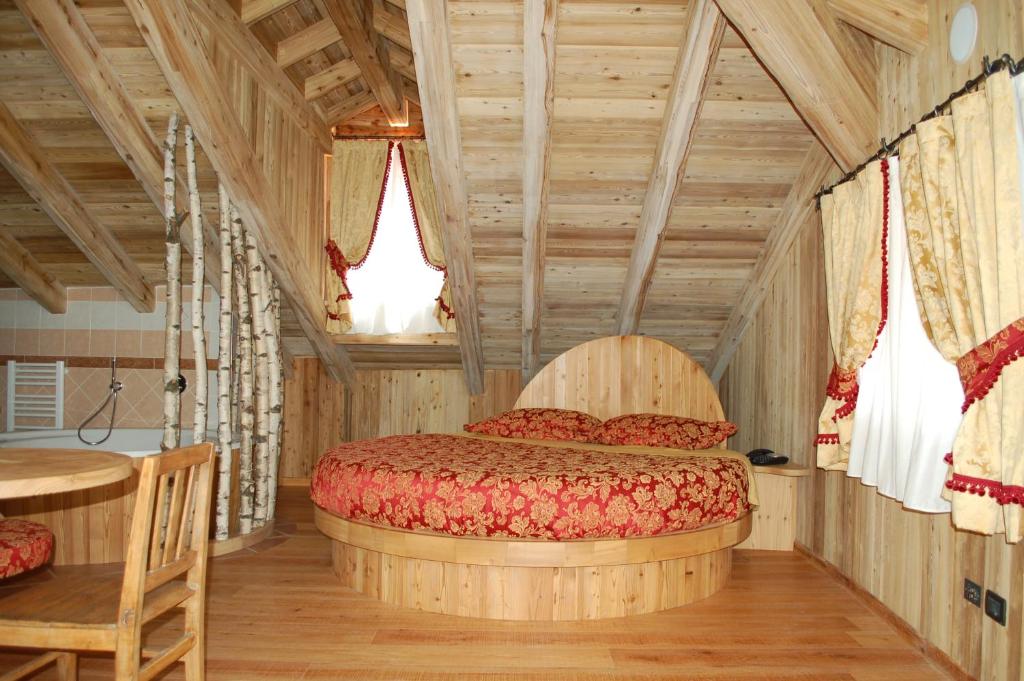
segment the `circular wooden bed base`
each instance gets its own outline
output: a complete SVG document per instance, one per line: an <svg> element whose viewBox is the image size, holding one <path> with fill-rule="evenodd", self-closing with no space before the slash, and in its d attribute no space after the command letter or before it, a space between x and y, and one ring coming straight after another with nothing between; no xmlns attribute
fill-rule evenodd
<svg viewBox="0 0 1024 681"><path fill-rule="evenodd" d="M317 507L315 518L317 527L332 539L332 564L343 585L390 604L444 614L504 620L577 620L609 618L655 612L684 605L710 596L724 586L731 572L731 547L743 541L751 531L750 513L730 523L688 532L642 538L558 541L457 537L398 530L348 521Z"/></svg>

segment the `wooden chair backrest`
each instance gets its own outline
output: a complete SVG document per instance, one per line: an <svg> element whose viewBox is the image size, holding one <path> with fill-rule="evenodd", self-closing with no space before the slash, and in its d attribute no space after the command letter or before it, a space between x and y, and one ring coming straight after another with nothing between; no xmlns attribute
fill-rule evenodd
<svg viewBox="0 0 1024 681"><path fill-rule="evenodd" d="M214 451L212 444L206 443L168 451L147 457L142 462L131 528L118 616L118 650L131 646L136 663L140 653L142 624L195 594L202 600L204 593L208 549ZM183 576L185 580L170 584ZM119 666L123 656L119 653Z"/></svg>

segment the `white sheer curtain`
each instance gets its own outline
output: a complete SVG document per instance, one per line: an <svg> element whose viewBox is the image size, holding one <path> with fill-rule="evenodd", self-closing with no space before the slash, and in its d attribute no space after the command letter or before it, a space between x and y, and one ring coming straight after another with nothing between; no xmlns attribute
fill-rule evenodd
<svg viewBox="0 0 1024 681"><path fill-rule="evenodd" d="M418 333L439 333L443 330L434 317L436 300L443 284L444 274L431 269L425 264L415 229L407 187L396 145L392 150L391 170L386 186L378 228L365 263L360 268L348 270L347 282L353 297L349 302L353 323L350 333L371 334Z"/></svg>
<svg viewBox="0 0 1024 681"><path fill-rule="evenodd" d="M878 338L877 346L859 373L860 392L854 420L848 475L861 478L864 484L877 487L880 493L903 502L905 508L932 513L948 512L951 505L940 496L948 467L943 458L951 450L962 416L963 392L955 366L947 362L929 341L922 324L915 301L900 188L898 158L889 159L888 290L888 322Z"/></svg>

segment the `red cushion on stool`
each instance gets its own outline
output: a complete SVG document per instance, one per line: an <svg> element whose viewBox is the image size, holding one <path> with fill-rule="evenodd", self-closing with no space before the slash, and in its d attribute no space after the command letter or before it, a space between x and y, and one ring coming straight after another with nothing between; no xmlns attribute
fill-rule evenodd
<svg viewBox="0 0 1024 681"><path fill-rule="evenodd" d="M7 578L40 567L48 561L52 553L54 537L51 531L44 525L34 522L17 519L0 519L0 578Z"/></svg>

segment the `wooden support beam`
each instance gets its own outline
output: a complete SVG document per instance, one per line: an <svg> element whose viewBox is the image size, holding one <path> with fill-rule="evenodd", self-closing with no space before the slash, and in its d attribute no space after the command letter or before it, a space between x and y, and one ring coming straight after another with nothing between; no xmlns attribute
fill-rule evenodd
<svg viewBox="0 0 1024 681"><path fill-rule="evenodd" d="M16 119L6 105L0 102L0 161L25 190L119 293L139 312L153 312L155 302L153 286L146 281L138 267L109 229L97 221L86 208L78 195L49 159L46 153Z"/></svg>
<svg viewBox="0 0 1024 681"><path fill-rule="evenodd" d="M198 0L126 0L126 4L153 55L248 228L255 237L262 253L284 296L289 302L302 329L330 375L351 385L356 383L355 369L347 353L332 342L326 331L320 283L310 273L309 264L301 260L291 246L291 229L262 169L262 165L250 145L206 51L194 16L189 10Z"/></svg>
<svg viewBox="0 0 1024 681"><path fill-rule="evenodd" d="M328 68L305 79L304 86L304 94L307 101L312 101L354 80L360 76L360 71L354 60L346 59L340 62L333 64Z"/></svg>
<svg viewBox="0 0 1024 681"><path fill-rule="evenodd" d="M880 41L911 55L920 53L928 44L929 20L929 6L926 0L828 0L829 7L838 18Z"/></svg>
<svg viewBox="0 0 1024 681"><path fill-rule="evenodd" d="M241 20L248 25L259 21L297 2L297 0L231 0Z"/></svg>
<svg viewBox="0 0 1024 681"><path fill-rule="evenodd" d="M758 311L776 274L801 230L815 213L814 194L836 169L836 165L825 149L819 143L814 143L804 159L799 172L781 209L778 222L769 234L764 247L714 348L707 364L712 381L718 382L739 345L747 328L756 317Z"/></svg>
<svg viewBox="0 0 1024 681"><path fill-rule="evenodd" d="M543 300L552 119L554 107L555 49L558 0L525 0L524 11L523 82L524 92L523 137L523 244L522 327L521 367L523 386L529 381L539 368L541 345L540 335Z"/></svg>
<svg viewBox="0 0 1024 681"><path fill-rule="evenodd" d="M388 48L392 67L402 75L406 79L415 83L417 79L414 60L412 53L403 49L394 47ZM418 92L409 92L407 87L404 92L406 97L411 101L418 97ZM417 90L414 86L411 90Z"/></svg>
<svg viewBox="0 0 1024 681"><path fill-rule="evenodd" d="M631 335L637 332L648 289L652 281L660 248L680 174L686 163L697 122L725 28L725 20L712 0L693 0L687 10L687 25L679 52L666 107L654 167L648 183L625 280L617 318L617 332L621 335Z"/></svg>
<svg viewBox="0 0 1024 681"><path fill-rule="evenodd" d="M16 0L17 5L58 64L96 121L162 216L163 212L163 152L161 143L153 132L118 74L114 71L101 46L73 0ZM206 220L209 227L205 232L206 281L219 293L220 258L218 241L214 232L215 220ZM178 176L178 213L188 213L186 202L187 190L183 178ZM182 243L188 251L192 249L192 220L182 224Z"/></svg>
<svg viewBox="0 0 1024 681"><path fill-rule="evenodd" d="M373 28L373 0L324 0L329 16L336 26L352 57L358 66L365 82L393 126L408 126L408 111L401 78L391 66L386 43Z"/></svg>
<svg viewBox="0 0 1024 681"><path fill-rule="evenodd" d="M244 24L221 0L190 0L188 6L195 15L196 19L212 39L213 44L206 46L210 50L227 49L250 70L262 89L270 96L286 115L308 135L317 142L325 153L330 153L332 141L327 123L307 101L297 87Z"/></svg>
<svg viewBox="0 0 1024 681"><path fill-rule="evenodd" d="M879 116L877 101L875 64L863 50L859 50L833 15L817 0L716 0L721 9L783 89L800 115L844 171L854 167L875 151Z"/></svg>
<svg viewBox="0 0 1024 681"><path fill-rule="evenodd" d="M280 41L276 46L275 52L277 65L284 68L300 61L341 40L341 37L334 23L329 19L323 19Z"/></svg>
<svg viewBox="0 0 1024 681"><path fill-rule="evenodd" d="M348 120L365 112L377 106L378 102L373 93L367 90L361 92L351 96L337 106L331 108L327 113L327 118L333 126L344 124Z"/></svg>
<svg viewBox="0 0 1024 681"><path fill-rule="evenodd" d="M481 394L484 388L484 363L476 293L475 272L468 212L468 198L463 164L454 70L449 38L446 3L435 0L407 0L411 40L419 79L419 91L431 165L441 216L444 248L454 307L463 368L469 390L473 394Z"/></svg>
<svg viewBox="0 0 1024 681"><path fill-rule="evenodd" d="M387 9L381 1L374 6L373 17L373 27L378 33L406 50L411 50L409 29L407 19L398 13Z"/></svg>
<svg viewBox="0 0 1024 681"><path fill-rule="evenodd" d="M50 273L15 239L4 230L0 230L0 269L36 302L52 314L64 314L67 308L67 293L64 285Z"/></svg>

